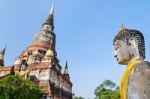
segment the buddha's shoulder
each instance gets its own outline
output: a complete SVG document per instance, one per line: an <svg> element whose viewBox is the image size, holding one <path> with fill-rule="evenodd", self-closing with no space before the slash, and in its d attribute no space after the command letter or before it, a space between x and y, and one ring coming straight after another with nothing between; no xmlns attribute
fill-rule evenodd
<svg viewBox="0 0 150 99"><path fill-rule="evenodd" d="M135 65L134 72L131 80L134 82L130 82L135 84L135 87L138 93L138 95L140 98L138 99L150 99L149 96L150 98L150 93L149 95L150 89L150 62L146 61L143 61L139 62L139 63ZM132 89L132 86L131 87Z"/></svg>
<svg viewBox="0 0 150 99"><path fill-rule="evenodd" d="M150 62L146 61L142 61L138 63L135 65L134 71L134 75L137 76L141 76L141 77L145 76L150 77Z"/></svg>
<svg viewBox="0 0 150 99"><path fill-rule="evenodd" d="M140 62L135 65L135 69L142 69L140 70L146 69L150 69L150 62L146 61L144 61L144 60Z"/></svg>

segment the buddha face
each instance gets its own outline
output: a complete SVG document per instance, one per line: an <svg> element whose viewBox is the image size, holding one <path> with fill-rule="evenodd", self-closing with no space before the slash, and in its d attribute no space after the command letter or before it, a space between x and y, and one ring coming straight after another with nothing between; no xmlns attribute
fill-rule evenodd
<svg viewBox="0 0 150 99"><path fill-rule="evenodd" d="M131 55L132 57L131 52L131 47L128 45L127 44L125 41L117 40L114 44L115 51L114 52L114 57L116 57L118 63L120 64L127 65L132 58Z"/></svg>

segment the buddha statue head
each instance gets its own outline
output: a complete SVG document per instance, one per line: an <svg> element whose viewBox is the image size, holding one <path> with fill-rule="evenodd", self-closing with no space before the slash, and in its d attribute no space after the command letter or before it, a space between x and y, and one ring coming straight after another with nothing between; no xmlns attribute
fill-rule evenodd
<svg viewBox="0 0 150 99"><path fill-rule="evenodd" d="M127 65L130 61L140 58L141 59L145 59L145 47L144 38L143 34L139 31L134 29L129 29L125 28L122 24L121 28L122 29L118 32L113 41L113 43L115 50L114 55L115 53L114 58L115 56L119 64Z"/></svg>

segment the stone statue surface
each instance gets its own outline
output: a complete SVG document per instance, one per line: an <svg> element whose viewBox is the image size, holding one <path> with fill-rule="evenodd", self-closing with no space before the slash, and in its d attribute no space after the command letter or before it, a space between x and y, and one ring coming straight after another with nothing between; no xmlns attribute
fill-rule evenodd
<svg viewBox="0 0 150 99"><path fill-rule="evenodd" d="M113 41L114 49L115 47L114 57L116 57L118 63L123 65L127 65L126 68L126 69L122 77L120 84L120 93L121 99L150 99L150 62L144 60L145 58L145 46L144 37L142 33L140 31L132 29L126 29L123 25L121 29L119 32L118 32Z"/></svg>

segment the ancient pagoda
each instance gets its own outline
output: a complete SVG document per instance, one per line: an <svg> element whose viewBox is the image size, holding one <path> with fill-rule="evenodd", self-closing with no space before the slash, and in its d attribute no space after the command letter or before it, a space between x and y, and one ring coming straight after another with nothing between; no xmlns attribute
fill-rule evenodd
<svg viewBox="0 0 150 99"><path fill-rule="evenodd" d="M4 62L4 58L6 46L0 53L0 79L1 79L11 74L17 74L21 75L26 78L31 80L37 84L43 89L45 93L44 94L43 99L72 99L72 83L71 83L69 74L68 70L68 66L67 62L63 73L61 72L62 68L60 64L59 65L59 60L57 57L57 53L55 48L56 44L56 36L54 32L54 8L55 4L53 3L49 13L48 17L44 23L42 24L41 29L37 32L35 37L29 46L17 57L16 58L14 64L11 66L5 66Z"/></svg>

